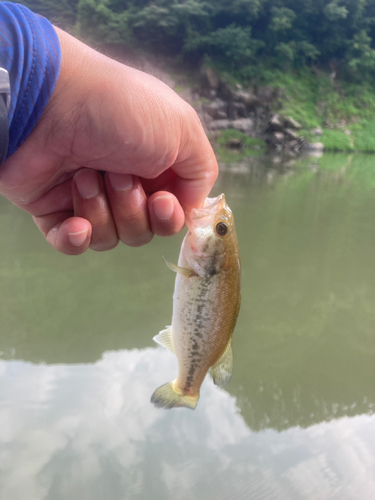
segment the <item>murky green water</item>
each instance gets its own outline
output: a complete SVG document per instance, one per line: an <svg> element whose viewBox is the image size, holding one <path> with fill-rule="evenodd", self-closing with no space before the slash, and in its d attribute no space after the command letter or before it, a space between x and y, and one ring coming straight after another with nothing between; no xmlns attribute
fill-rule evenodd
<svg viewBox="0 0 375 500"><path fill-rule="evenodd" d="M330 155L290 165L257 161L224 166L214 194L224 191L235 215L243 262L243 302L234 339L235 370L231 383L222 390L206 377L197 409L156 410L148 401L155 388L176 376L176 360L171 353L155 346L151 338L170 321L174 275L166 268L161 255L176 262L182 236L155 240L145 248L131 249L123 246L103 254L92 253L74 258L60 255L46 244L27 215L0 199L0 290L0 498L6 500L134 500L341 499L375 499L375 157Z"/></svg>

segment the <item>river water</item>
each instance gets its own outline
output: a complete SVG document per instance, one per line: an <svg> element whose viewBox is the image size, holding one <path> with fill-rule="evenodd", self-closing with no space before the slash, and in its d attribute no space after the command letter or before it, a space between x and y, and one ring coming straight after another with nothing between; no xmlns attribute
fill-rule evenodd
<svg viewBox="0 0 375 500"><path fill-rule="evenodd" d="M47 245L28 215L0 199L0 290L0 498L6 500L155 500L320 499L375 499L375 157L337 154L286 164L259 158L223 165L213 195L224 192L235 215L243 266L243 301L233 343L234 373L230 385L218 389L207 375L196 411L184 409L158 410L149 401L155 388L176 376L176 357L152 342L152 337L170 321L174 276L165 266L162 256L176 263L182 236L154 239L150 245L136 250L122 246L106 253L89 252L77 258L61 255Z"/></svg>

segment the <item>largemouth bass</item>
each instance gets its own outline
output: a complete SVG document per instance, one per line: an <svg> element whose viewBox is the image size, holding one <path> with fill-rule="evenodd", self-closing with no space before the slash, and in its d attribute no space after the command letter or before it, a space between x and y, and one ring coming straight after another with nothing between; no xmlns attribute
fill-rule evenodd
<svg viewBox="0 0 375 500"><path fill-rule="evenodd" d="M232 374L233 359L232 352L232 335L238 315L240 303L240 266L239 249L232 212L226 203L224 193L215 198L207 198L203 207L192 211L187 223L188 231L183 241L177 266L167 262L168 267L177 273L173 298L173 308L172 325L162 331L153 339L176 354L178 361L178 375L175 380L160 387L153 394L151 400L157 407L168 409L175 407L195 408L199 398L200 387L209 369L216 385L224 385L228 383Z"/></svg>

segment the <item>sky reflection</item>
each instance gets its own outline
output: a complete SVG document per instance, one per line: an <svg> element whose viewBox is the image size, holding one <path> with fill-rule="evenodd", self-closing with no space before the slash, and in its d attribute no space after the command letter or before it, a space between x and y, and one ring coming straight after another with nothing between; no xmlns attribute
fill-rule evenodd
<svg viewBox="0 0 375 500"><path fill-rule="evenodd" d="M193 412L185 409L157 410L149 402L153 390L173 377L176 370L176 359L164 349L108 351L95 364L55 365L40 365L19 361L0 361L0 497L7 500L112 499L239 499L243 498L288 499L375 499L375 416L369 415L342 418L304 428L294 427L282 432L271 429L256 433L247 426L238 409L235 398L213 384L209 377L205 380L197 409Z"/></svg>
<svg viewBox="0 0 375 500"><path fill-rule="evenodd" d="M224 191L236 218L243 269L242 306L234 338L234 373L230 384L221 390L207 377L197 409L156 410L150 403L150 396L156 388L176 375L176 358L169 352L153 347L152 337L170 321L174 277L163 264L162 255L176 263L182 236L154 239L151 244L135 250L123 246L105 254L89 252L72 260L48 247L28 216L0 198L0 231L6 235L0 249L1 326L0 353L0 500L186 500L281 500L373 500L375 496L375 251L375 170L371 156L324 156L313 164L289 166L259 163L229 167L221 173L214 196Z"/></svg>

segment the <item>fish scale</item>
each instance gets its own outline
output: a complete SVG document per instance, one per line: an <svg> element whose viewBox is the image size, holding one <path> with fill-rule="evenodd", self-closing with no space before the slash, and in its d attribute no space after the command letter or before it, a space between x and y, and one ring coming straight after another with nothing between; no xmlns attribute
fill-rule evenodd
<svg viewBox="0 0 375 500"><path fill-rule="evenodd" d="M182 334L175 336L175 351L176 355L181 362L181 367L177 380L179 385L191 389L193 385L193 379L192 375L195 375L194 382L194 387L197 386L199 393L199 388L208 370L215 360L215 350L211 348L216 338L205 336L204 332L213 327L212 322L212 304L213 300L208 296L214 289L214 278L209 279L187 278L179 275L176 280L176 288L183 288L185 287L189 289L189 299L185 304L183 298L187 296L187 293L181 293L182 299L174 301L174 311L173 316L176 317L176 322L172 324L174 329ZM191 359L194 352L201 362L196 362L192 363ZM179 279L186 283L178 283ZM193 374L191 369L194 366Z"/></svg>

